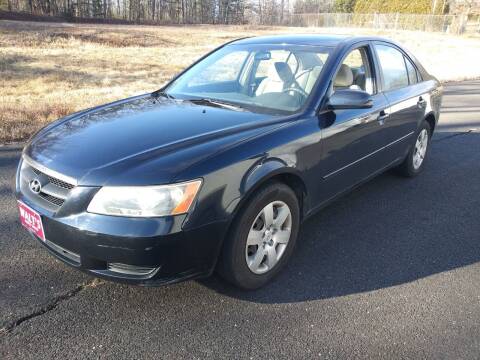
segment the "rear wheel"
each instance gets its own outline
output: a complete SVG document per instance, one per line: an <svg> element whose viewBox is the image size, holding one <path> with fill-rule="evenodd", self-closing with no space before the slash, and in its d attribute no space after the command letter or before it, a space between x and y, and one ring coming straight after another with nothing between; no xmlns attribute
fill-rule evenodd
<svg viewBox="0 0 480 360"><path fill-rule="evenodd" d="M397 171L403 176L412 177L417 175L423 170L428 153L432 132L429 124L427 121L423 121L415 136L416 136L414 144L408 153L404 161L397 167Z"/></svg>
<svg viewBox="0 0 480 360"><path fill-rule="evenodd" d="M228 237L225 242L218 268L220 275L233 284L244 289L256 289L266 284L282 269L293 251L298 234L299 222L299 204L296 196L292 189L282 183L274 182L257 191L239 213L235 219Z"/></svg>

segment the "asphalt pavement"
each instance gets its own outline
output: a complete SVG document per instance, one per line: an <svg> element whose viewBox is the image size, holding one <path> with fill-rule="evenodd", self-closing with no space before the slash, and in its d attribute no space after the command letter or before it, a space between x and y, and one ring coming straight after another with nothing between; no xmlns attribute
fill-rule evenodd
<svg viewBox="0 0 480 360"><path fill-rule="evenodd" d="M0 359L74 358L159 359L235 358L240 359L380 358L385 359L480 359L480 80L447 85L442 113L425 171L416 179L404 179L389 173L380 176L329 206L304 224L296 251L285 271L269 286L254 292L242 292L231 287L217 277L159 288L143 288L100 281L69 268L53 258L21 228L13 195L13 179L21 148L17 146L0 146Z"/></svg>

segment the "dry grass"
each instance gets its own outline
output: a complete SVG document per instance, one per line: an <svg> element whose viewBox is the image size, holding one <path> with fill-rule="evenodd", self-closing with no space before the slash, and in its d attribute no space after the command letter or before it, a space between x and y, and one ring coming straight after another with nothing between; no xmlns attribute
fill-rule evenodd
<svg viewBox="0 0 480 360"><path fill-rule="evenodd" d="M11 142L25 139L44 124L71 112L121 98L157 89L176 73L206 52L231 39L255 35L277 33L325 32L378 34L391 37L403 43L414 52L431 72L443 80L453 80L480 76L480 69L476 63L480 56L480 42L478 38L455 37L439 34L429 34L414 32L395 32L383 33L361 29L320 29L237 26L204 26L170 27L109 25L89 25L0 21L0 142Z"/></svg>

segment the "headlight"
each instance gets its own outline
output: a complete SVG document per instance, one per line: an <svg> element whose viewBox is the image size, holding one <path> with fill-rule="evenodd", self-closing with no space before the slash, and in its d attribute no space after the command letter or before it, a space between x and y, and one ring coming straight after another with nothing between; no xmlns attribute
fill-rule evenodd
<svg viewBox="0 0 480 360"><path fill-rule="evenodd" d="M201 180L193 181L171 185L149 186L137 186L139 187L121 186L103 187L98 191L89 204L87 211L93 213L109 215L137 217L155 217L187 213L196 196L201 184Z"/></svg>

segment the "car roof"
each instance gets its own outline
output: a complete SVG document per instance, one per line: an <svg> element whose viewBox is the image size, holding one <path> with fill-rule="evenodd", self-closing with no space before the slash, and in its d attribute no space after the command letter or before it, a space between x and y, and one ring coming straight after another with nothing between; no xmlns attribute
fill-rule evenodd
<svg viewBox="0 0 480 360"><path fill-rule="evenodd" d="M350 35L324 34L286 34L282 35L276 35L252 37L245 38L232 41L230 44L247 45L260 44L277 45L281 44L288 45L302 45L335 47L341 44L346 45L360 41L372 41L374 40L391 42L389 40L377 37L354 36Z"/></svg>

